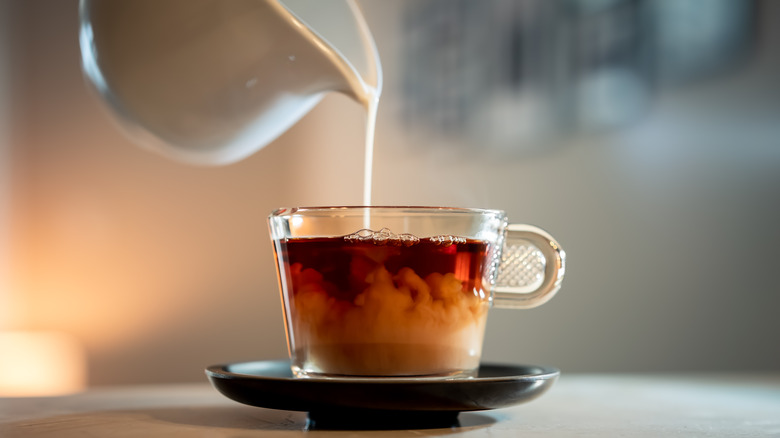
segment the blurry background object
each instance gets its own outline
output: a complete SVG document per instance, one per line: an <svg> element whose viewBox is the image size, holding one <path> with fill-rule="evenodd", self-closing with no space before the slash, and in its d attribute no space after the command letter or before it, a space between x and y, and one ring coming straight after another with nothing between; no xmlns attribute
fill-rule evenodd
<svg viewBox="0 0 780 438"><path fill-rule="evenodd" d="M404 119L410 127L456 141L465 138L467 143L496 148L508 153L524 153L530 149L550 147L563 136L600 129L620 127L639 120L649 109L655 94L689 82L708 78L743 64L754 43L755 5L750 1L715 0L704 4L698 0L578 0L556 1L532 0L494 0L487 2L464 0L428 0L408 4L404 9L401 33Z"/></svg>
<svg viewBox="0 0 780 438"><path fill-rule="evenodd" d="M542 226L556 236L568 253L567 281L555 300L537 309L519 312L494 311L487 326L484 360L547 364L572 372L779 370L780 292L775 274L780 243L780 146L780 3L700 1L596 2L532 2L402 0L361 3L382 58L385 79L377 129L374 169L374 204L443 205L504 209L513 220ZM58 331L72 336L87 350L89 385L204 381L203 368L209 364L287 357L272 251L265 220L270 211L283 206L353 204L361 202L365 110L346 96L329 95L296 125L258 153L229 166L203 168L178 164L141 150L122 135L83 82L78 43L78 9L76 0L1 0L0 114L3 180L1 210L7 220L0 233L11 289L3 290L0 327ZM465 23L435 34L421 29L414 19L438 28L462 9L480 6L508 23L471 15ZM495 59L491 47L523 46L513 70ZM697 31L711 36L724 20L736 23L716 39L672 35ZM547 33L576 31L566 45L552 44ZM471 61L462 60L460 32L468 32ZM582 112L582 95L596 94L586 107L599 108L598 113ZM685 19L674 11L685 4L698 11ZM645 33L663 24L679 30ZM533 26L535 19L551 23L542 29ZM531 58L535 44L546 47ZM614 24L625 18L637 26Z"/></svg>

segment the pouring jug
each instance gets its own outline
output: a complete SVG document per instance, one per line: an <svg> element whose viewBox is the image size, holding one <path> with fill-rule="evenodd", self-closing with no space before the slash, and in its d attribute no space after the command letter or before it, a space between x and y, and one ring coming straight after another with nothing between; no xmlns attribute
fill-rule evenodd
<svg viewBox="0 0 780 438"><path fill-rule="evenodd" d="M115 1L111 0L80 0L80 44L85 78L131 138L141 145L171 158L190 163L216 165L239 161L273 141L306 114L328 91L342 92L364 105L381 92L381 70L376 47L358 7L353 0L164 0Z"/></svg>

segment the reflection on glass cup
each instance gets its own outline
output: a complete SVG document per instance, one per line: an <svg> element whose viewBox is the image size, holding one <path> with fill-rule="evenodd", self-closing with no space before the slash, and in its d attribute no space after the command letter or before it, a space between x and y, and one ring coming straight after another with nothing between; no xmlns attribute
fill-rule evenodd
<svg viewBox="0 0 780 438"><path fill-rule="evenodd" d="M270 214L269 223L277 265L292 371L298 377L473 377L479 366L488 307L531 308L544 303L558 291L564 272L565 254L555 240L543 230L527 225L508 224L505 212L494 210L427 207L321 207L280 209Z"/></svg>

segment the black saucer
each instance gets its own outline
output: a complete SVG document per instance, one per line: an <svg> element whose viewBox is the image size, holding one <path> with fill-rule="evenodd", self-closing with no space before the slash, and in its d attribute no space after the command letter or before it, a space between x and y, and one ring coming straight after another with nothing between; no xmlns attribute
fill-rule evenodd
<svg viewBox="0 0 780 438"><path fill-rule="evenodd" d="M205 371L213 386L221 393L234 401L257 407L308 412L310 422L316 426L345 425L356 427L363 425L400 424L413 427L431 425L445 426L455 424L459 412L494 409L511 406L532 400L548 390L560 374L558 369L541 366L482 364L477 377L469 379L398 378L388 379L364 378L293 378L289 361L257 361L210 366Z"/></svg>

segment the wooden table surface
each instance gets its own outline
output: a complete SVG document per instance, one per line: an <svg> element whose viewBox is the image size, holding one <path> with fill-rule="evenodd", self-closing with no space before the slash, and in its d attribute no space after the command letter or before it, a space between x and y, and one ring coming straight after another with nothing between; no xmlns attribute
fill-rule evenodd
<svg viewBox="0 0 780 438"><path fill-rule="evenodd" d="M411 430L323 430L308 428L306 413L264 409L241 405L222 396L208 384L142 386L98 388L76 395L47 398L0 398L0 437L236 437L347 436L373 436L392 437L457 435L467 437L647 437L747 437L780 436L780 372L768 374L695 374L653 375L563 374L553 387L540 398L511 408L460 414L459 424L451 427Z"/></svg>

